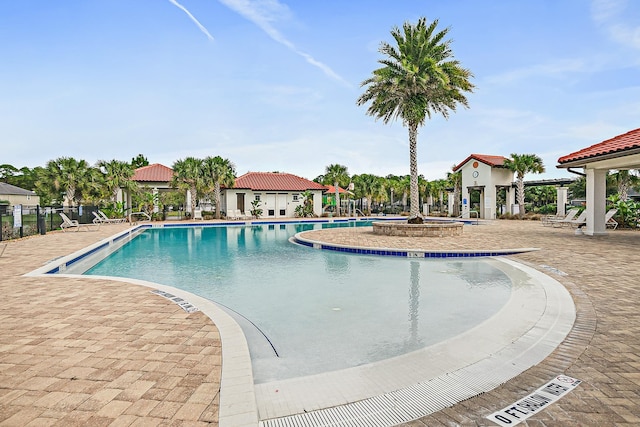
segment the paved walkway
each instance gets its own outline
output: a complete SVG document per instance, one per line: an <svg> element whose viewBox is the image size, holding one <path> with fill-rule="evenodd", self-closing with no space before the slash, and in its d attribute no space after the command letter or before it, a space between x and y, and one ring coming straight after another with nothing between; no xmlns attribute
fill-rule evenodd
<svg viewBox="0 0 640 427"><path fill-rule="evenodd" d="M8 242L0 261L0 426L132 426L177 425L194 426L217 425L220 381L221 351L218 329L200 312L188 314L177 305L151 293L149 288L114 281L59 277L20 277L51 259L66 255L128 227L116 224L102 226L98 231L60 232Z"/></svg>
<svg viewBox="0 0 640 427"><path fill-rule="evenodd" d="M187 314L176 305L138 286L107 280L21 277L49 260L70 253L127 227L111 224L92 232L55 233L9 242L0 262L0 403L0 425L217 425L221 358L219 333L203 313ZM430 249L485 249L537 247L542 250L510 257L547 273L567 287L576 302L578 322L563 344L543 362L496 389L405 425L410 426L463 426L494 425L483 417L520 399L561 373L580 379L584 382L574 391L521 425L535 426L628 426L640 424L640 323L638 266L640 262L640 232L617 230L603 237L576 236L573 230L542 227L539 222L517 221L496 221L486 225L465 227L463 236L453 238L397 240L375 236L367 229L354 228L307 232L307 237L332 243L349 242L354 245Z"/></svg>

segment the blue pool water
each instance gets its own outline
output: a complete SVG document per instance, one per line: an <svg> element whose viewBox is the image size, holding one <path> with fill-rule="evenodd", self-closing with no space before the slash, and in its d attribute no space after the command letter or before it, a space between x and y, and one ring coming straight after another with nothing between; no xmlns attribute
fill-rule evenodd
<svg viewBox="0 0 640 427"><path fill-rule="evenodd" d="M289 243L288 239L297 232L329 226L325 224L266 224L254 226L196 227L148 229L84 274L136 278L174 286L210 299L232 310L246 334L252 357L255 381L259 383L347 368L385 359L423 348L468 330L497 312L507 301L511 292L511 281L503 272L484 261L476 259L415 259L348 254L317 250Z"/></svg>

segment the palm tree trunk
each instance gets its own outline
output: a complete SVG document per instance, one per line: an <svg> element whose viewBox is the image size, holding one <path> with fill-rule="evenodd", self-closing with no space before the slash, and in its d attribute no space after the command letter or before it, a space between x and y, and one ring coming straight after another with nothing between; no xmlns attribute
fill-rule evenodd
<svg viewBox="0 0 640 427"><path fill-rule="evenodd" d="M216 219L220 219L221 217L221 206L220 208L221 200L221 190L220 183L216 181L215 186L214 196L215 202L215 211Z"/></svg>
<svg viewBox="0 0 640 427"><path fill-rule="evenodd" d="M192 186L190 190L191 196L191 219L193 219L195 214L196 201L197 195L197 191L195 186Z"/></svg>
<svg viewBox="0 0 640 427"><path fill-rule="evenodd" d="M417 127L417 123L409 123L409 137L410 159L410 220L420 217L419 200L418 174L417 163L417 136L418 132Z"/></svg>
<svg viewBox="0 0 640 427"><path fill-rule="evenodd" d="M523 177L518 176L517 183L517 196L519 207L519 217L521 218L524 216L525 212L525 201L524 184Z"/></svg>

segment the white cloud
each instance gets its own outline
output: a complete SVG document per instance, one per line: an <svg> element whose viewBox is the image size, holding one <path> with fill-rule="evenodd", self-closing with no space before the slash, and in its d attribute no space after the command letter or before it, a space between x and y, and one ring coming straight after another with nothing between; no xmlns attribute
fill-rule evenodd
<svg viewBox="0 0 640 427"><path fill-rule="evenodd" d="M625 22L628 17L637 18L637 11L630 13L628 0L593 0L591 9L592 19L607 32L612 40L622 45L631 47L635 49L640 49L640 25L636 23ZM633 6L637 7L637 2L634 2Z"/></svg>
<svg viewBox="0 0 640 427"><path fill-rule="evenodd" d="M187 14L187 15L197 26L207 37L208 39L212 41L214 40L210 33L183 5L179 3L175 0L169 0L169 2L173 4Z"/></svg>
<svg viewBox="0 0 640 427"><path fill-rule="evenodd" d="M310 64L320 69L328 76L350 87L350 84L327 65L317 60L309 54L300 50L290 41L275 27L275 23L280 20L289 18L290 12L287 6L275 0L219 0L220 2L255 24L261 29L271 38L275 41L283 45L296 54L302 57Z"/></svg>

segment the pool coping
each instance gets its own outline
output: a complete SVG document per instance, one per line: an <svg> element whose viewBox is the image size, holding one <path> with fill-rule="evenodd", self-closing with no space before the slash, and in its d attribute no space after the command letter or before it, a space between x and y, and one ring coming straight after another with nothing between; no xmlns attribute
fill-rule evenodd
<svg viewBox="0 0 640 427"><path fill-rule="evenodd" d="M281 417L297 417L291 421L298 423L293 425L317 425L315 421L308 422L314 416L331 417L331 411L336 411L336 407L328 409L318 409L307 414L280 414L274 417L260 416L256 394L257 387L253 383L251 361L245 337L238 324L212 301L173 287L135 279L106 276L85 276L85 278L99 278L130 283L169 292L188 301L197 307L214 322L220 331L223 343L222 350L223 361L220 400L219 425L223 427L230 426L272 426ZM518 341L530 346L533 338L535 345L540 344L546 351L540 361L553 351L570 330L575 318L575 308L568 292L556 281L536 270L510 260L500 260L515 265L546 283L545 290L549 295L555 295L567 304L566 295L574 317L568 322L566 313L550 324L560 328L553 331L554 340L551 344L545 339L527 336L522 342L525 333ZM29 273L24 276L38 276L51 274L56 268L51 268L51 264L73 264L79 260L111 245L136 231L154 227L150 224L142 224L121 232L69 255L49 262L44 266ZM457 372L455 376L464 381L473 381L473 388L461 387L466 392L454 402L449 398L445 400L445 406L437 406L438 410L470 397L492 389L527 369L538 361L525 367L518 365L518 372L509 372L506 378L489 378L489 388L485 389L477 384L475 379L483 369ZM392 398L397 406L396 396L404 396L411 387L405 387L388 393L367 398L358 397L338 406L340 414L362 405L365 400L375 403L370 409L380 417L380 399ZM407 409L406 405L401 405L414 419L429 413L413 413ZM216 226L237 225L253 225L235 222L230 224L215 223ZM547 330L541 325L537 325L531 329L540 332ZM356 412L361 416L367 417L366 411L356 408ZM209 226L202 223L192 223L187 226ZM426 385L423 383L414 384L413 388ZM526 360L531 359L528 347ZM561 291L554 287L553 281L560 287ZM553 310L545 310L545 313L553 313L557 307ZM68 275L58 272L59 277ZM526 356L523 351L518 358ZM277 397L282 400L284 393ZM68 276L79 277L75 274ZM391 416L386 412L385 417Z"/></svg>

